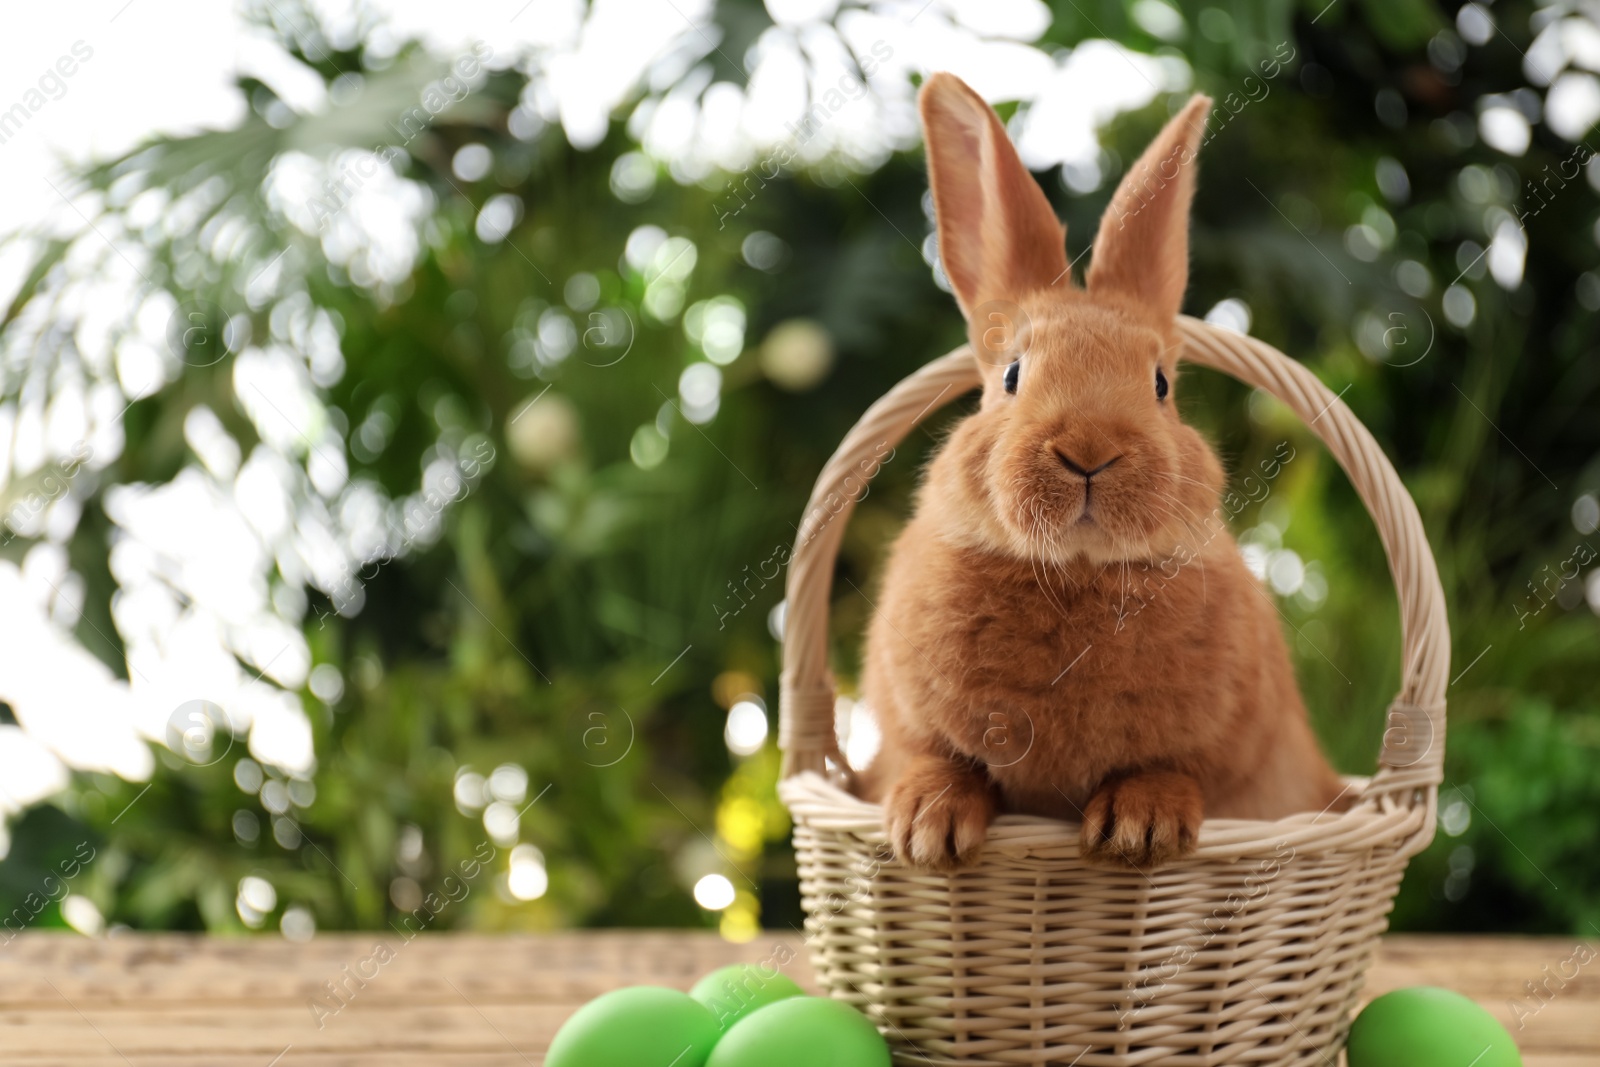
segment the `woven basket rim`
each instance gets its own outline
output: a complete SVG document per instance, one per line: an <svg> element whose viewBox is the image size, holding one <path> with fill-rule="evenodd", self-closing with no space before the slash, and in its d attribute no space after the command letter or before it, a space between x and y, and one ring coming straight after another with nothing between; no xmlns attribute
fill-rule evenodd
<svg viewBox="0 0 1600 1067"><path fill-rule="evenodd" d="M1300 812L1275 820L1206 818L1202 823L1194 851L1171 866L1175 869L1197 862L1222 862L1290 850L1297 855L1400 845L1399 852L1409 855L1425 846L1431 833L1433 818L1431 790L1418 790L1410 797L1368 792L1346 811ZM779 782L779 795L799 823L815 829L853 834L869 845L887 844L882 805L858 797L824 775L810 770ZM1030 856L1068 862L1080 856L1079 823L1040 816L1008 813L995 817L973 870L981 870L987 858ZM1366 776L1343 776L1361 794L1369 780Z"/></svg>

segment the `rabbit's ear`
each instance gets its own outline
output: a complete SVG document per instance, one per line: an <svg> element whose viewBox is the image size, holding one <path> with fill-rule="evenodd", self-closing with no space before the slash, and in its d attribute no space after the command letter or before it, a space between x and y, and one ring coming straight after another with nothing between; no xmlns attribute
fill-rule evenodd
<svg viewBox="0 0 1600 1067"><path fill-rule="evenodd" d="M1087 275L1087 286L1092 295L1117 294L1132 298L1164 322L1175 318L1180 310L1188 276L1188 226L1195 181L1195 160L1212 100L1197 94L1171 119L1123 179L1101 219Z"/></svg>
<svg viewBox="0 0 1600 1067"><path fill-rule="evenodd" d="M919 105L925 132L932 194L936 211L940 261L962 310L968 317L986 299L1015 296L1054 284L1066 273L1064 230L1040 187L1021 162L996 114L975 92L953 74L934 73L920 91Z"/></svg>

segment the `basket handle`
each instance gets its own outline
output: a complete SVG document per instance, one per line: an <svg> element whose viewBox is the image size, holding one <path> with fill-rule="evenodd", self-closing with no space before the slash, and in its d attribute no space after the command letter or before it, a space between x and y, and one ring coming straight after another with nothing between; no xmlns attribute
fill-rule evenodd
<svg viewBox="0 0 1600 1067"><path fill-rule="evenodd" d="M1376 441L1347 406L1306 368L1263 342L1182 315L1177 322L1186 343L1183 359L1224 372L1283 401L1317 434L1346 472L1377 527L1398 593L1402 631L1402 683L1390 711L1377 771L1365 796L1406 795L1442 781L1445 702L1450 650L1445 601L1434 560L1416 506ZM979 385L978 367L965 345L917 370L872 405L849 433L823 469L812 492L789 565L780 696L780 745L784 752L783 776L824 771L827 758L842 766L834 724L835 691L828 663L828 613L834 565L846 522L870 479L896 446L928 413Z"/></svg>

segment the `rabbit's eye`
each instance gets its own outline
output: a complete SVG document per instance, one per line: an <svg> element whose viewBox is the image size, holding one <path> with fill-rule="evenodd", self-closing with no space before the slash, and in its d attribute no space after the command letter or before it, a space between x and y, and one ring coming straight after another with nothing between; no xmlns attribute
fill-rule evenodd
<svg viewBox="0 0 1600 1067"><path fill-rule="evenodd" d="M1169 383L1162 369L1158 366L1156 369L1155 380L1155 390L1158 401L1163 401L1169 393Z"/></svg>
<svg viewBox="0 0 1600 1067"><path fill-rule="evenodd" d="M1018 388L1020 369L1020 361L1013 361L1006 369L1003 376L1003 383L1005 391L1009 394L1015 394Z"/></svg>

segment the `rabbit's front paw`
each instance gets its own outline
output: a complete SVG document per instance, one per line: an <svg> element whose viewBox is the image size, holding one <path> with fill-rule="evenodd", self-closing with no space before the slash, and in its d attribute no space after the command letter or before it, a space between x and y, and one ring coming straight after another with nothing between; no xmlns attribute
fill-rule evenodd
<svg viewBox="0 0 1600 1067"><path fill-rule="evenodd" d="M1108 781L1093 795L1084 813L1081 842L1082 853L1089 861L1113 866L1143 868L1152 867L1193 852L1203 815L1203 801L1197 781L1187 775L1169 771L1152 771Z"/></svg>
<svg viewBox="0 0 1600 1067"><path fill-rule="evenodd" d="M885 803L887 828L898 860L910 866L935 870L950 870L973 863L981 849L996 808L993 790L981 771L934 757L919 757L893 786Z"/></svg>

